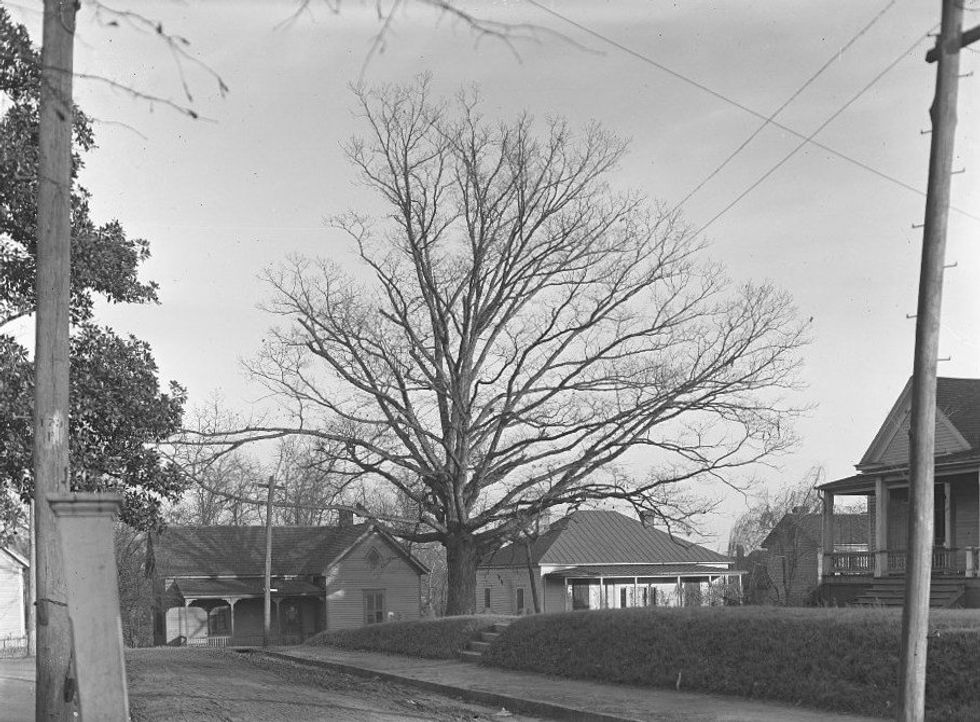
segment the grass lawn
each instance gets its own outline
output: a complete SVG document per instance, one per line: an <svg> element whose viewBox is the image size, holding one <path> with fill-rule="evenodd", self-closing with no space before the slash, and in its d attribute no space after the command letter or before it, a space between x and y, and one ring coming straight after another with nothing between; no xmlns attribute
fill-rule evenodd
<svg viewBox="0 0 980 722"><path fill-rule="evenodd" d="M393 622L371 625L355 629L323 632L308 640L305 644L334 646L339 648L373 651L437 659L448 659L457 658L470 640L481 631L489 629L495 622L514 619L514 617L491 615L473 615L403 622Z"/></svg>
<svg viewBox="0 0 980 722"><path fill-rule="evenodd" d="M774 700L821 709L891 717L896 696L902 610L884 609L789 609L765 607L671 609L662 608L599 610L529 616L515 621L483 656L485 665L619 683L665 687ZM932 612L927 677L927 718L937 720L976 720L980 714L980 685L976 684L980 661L980 610L945 610Z"/></svg>

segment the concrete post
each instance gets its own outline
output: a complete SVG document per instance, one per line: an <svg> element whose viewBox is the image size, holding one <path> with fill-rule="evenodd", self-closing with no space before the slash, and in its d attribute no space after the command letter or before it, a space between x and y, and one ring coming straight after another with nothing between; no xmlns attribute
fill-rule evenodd
<svg viewBox="0 0 980 722"><path fill-rule="evenodd" d="M128 720L128 696L124 663L117 574L113 543L113 519L121 507L122 498L116 494L76 493L48 497L48 502L57 520L64 565L68 612L73 632L73 646L81 717L86 720Z"/></svg>

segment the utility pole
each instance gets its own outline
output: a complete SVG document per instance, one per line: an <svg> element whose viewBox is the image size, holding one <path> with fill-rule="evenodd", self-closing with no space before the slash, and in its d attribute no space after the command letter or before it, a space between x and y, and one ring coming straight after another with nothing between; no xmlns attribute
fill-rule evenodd
<svg viewBox="0 0 980 722"><path fill-rule="evenodd" d="M268 483L268 491L266 507L266 548L264 582L264 612L263 647L269 647L271 634L271 571L272 549L272 519L273 497L275 486L275 477L270 475Z"/></svg>
<svg viewBox="0 0 980 722"><path fill-rule="evenodd" d="M977 38L977 28L962 34L962 0L942 0L941 31L934 48L926 56L927 62L937 62L935 97L930 110L932 133L916 326L911 413L909 540L903 615L899 686L898 719L902 722L921 722L924 718L926 668L931 566L934 540L934 487L936 379L944 264L956 116L960 49Z"/></svg>
<svg viewBox="0 0 980 722"><path fill-rule="evenodd" d="M34 462L35 496L35 542L37 567L36 634L36 719L50 722L71 719L75 685L70 666L72 639L57 522L46 497L69 492L68 432L70 227L73 47L77 0L44 0L42 59L41 63L37 219L37 241Z"/></svg>

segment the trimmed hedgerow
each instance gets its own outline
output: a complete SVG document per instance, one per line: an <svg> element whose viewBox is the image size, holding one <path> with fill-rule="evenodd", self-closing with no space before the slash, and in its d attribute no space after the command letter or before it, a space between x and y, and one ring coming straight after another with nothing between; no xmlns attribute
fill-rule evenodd
<svg viewBox="0 0 980 722"><path fill-rule="evenodd" d="M891 717L896 697L901 623L900 609L787 609L764 607L739 608L633 609L586 611L532 616L516 620L483 655L483 664L570 677L767 699L836 711ZM927 716L936 720L975 720L980 708L980 688L975 679L980 665L980 611L958 610L932 613L927 674Z"/></svg>
<svg viewBox="0 0 980 722"><path fill-rule="evenodd" d="M437 659L457 658L470 640L477 636L479 632L488 630L498 621L510 621L513 617L490 615L473 615L377 624L354 629L323 632L308 640L306 644L318 646L333 646L348 649L364 650Z"/></svg>

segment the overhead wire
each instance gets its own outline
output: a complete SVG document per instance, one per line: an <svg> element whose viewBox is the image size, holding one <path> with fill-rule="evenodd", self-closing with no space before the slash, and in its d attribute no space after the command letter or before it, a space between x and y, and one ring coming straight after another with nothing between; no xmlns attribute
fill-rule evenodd
<svg viewBox="0 0 980 722"><path fill-rule="evenodd" d="M765 114L730 97L611 38L568 17L536 0L524 0L529 4L549 14L623 52L665 73L763 121L807 143L895 185L925 198L926 193L922 190L827 145L814 139L814 133L808 135L769 117ZM951 205L950 210L979 222L980 217L955 206ZM921 42L921 36L916 42Z"/></svg>
<svg viewBox="0 0 980 722"><path fill-rule="evenodd" d="M736 157L787 107L827 70L832 65L840 59L841 55L863 36L896 4L897 0L890 0L878 13L845 44L841 47L788 98L772 113L733 151L710 173L678 202L672 207L671 214L679 210L685 203L708 183Z"/></svg>
<svg viewBox="0 0 980 722"><path fill-rule="evenodd" d="M928 37L928 32L917 39L914 43L904 50L852 97L825 120L813 131L780 160L707 222L699 228L696 235L700 235L717 220L736 205L809 143L818 134L867 92L882 78ZM980 217L974 217L979 221Z"/></svg>

